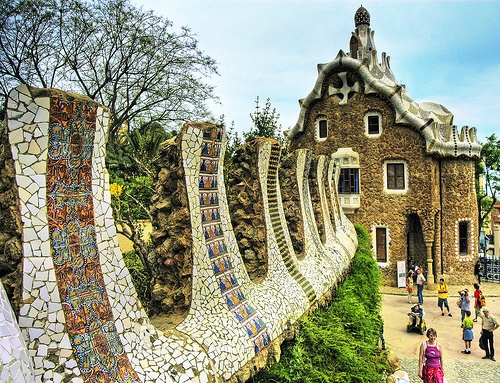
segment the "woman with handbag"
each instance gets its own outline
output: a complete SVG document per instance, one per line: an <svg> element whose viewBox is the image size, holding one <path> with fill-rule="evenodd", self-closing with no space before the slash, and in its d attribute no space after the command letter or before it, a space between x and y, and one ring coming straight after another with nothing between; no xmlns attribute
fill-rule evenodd
<svg viewBox="0 0 500 383"><path fill-rule="evenodd" d="M410 270L407 277L406 282L406 286L408 294L408 303L412 304L413 288L414 284L413 277L414 273L413 270Z"/></svg>

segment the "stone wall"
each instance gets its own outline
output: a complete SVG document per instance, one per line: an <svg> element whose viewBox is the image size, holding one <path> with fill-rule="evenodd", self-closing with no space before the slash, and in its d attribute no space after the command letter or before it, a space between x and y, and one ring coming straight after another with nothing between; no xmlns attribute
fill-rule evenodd
<svg viewBox="0 0 500 383"><path fill-rule="evenodd" d="M262 195L258 163L258 153L262 138L256 138L247 144L241 146L234 156L232 170L227 174L228 194L228 200L232 226L248 273L251 280L256 283L260 283L266 278L268 271L267 246L264 209Z"/></svg>
<svg viewBox="0 0 500 383"><path fill-rule="evenodd" d="M479 245L477 241L479 229L477 216L478 214L474 180L474 163L468 159L459 158L457 159L443 159L441 163L443 198L443 206L447 206L442 215L442 231L441 235L443 246L442 259L445 266L444 274L448 276L448 282L458 284L462 283L471 284L475 282L474 272L474 265L478 257L478 251ZM467 222L469 226L469 252L461 254L458 247L459 237L459 231L458 227L460 222Z"/></svg>
<svg viewBox="0 0 500 383"><path fill-rule="evenodd" d="M283 207L286 220L287 221L293 248L298 259L303 259L304 253L304 224L301 212L300 202L300 196L296 180L292 175L297 174L296 163L297 152L291 152L282 161L279 168L279 177L282 195L283 197Z"/></svg>
<svg viewBox="0 0 500 383"><path fill-rule="evenodd" d="M383 274L383 284L397 285L397 261L413 261L427 269L427 244L432 243L433 275L447 275L452 281L469 280L467 270L472 268L472 260L477 252L474 245L466 256L456 256L457 230L457 219L461 218L470 221L472 226L477 227L477 215L472 173L474 160L465 156L445 158L427 153L425 139L417 130L408 125L398 123L398 117L389 100L379 94L365 94L353 85L364 84L363 79L357 74L339 66L338 71L347 73L345 77L352 92L343 95L349 99L347 104L340 94L328 94L327 89L343 87L337 72L324 77L321 97L315 94L316 98L304 114L304 129L296 133L290 144L290 150L301 148L310 150L316 155L330 156L340 148L350 148L359 155L360 193L361 206L350 216L352 220L367 227L374 241L376 227L387 227L389 239L388 262L380 264ZM406 163L408 172L407 191L400 193L388 193L384 188L384 161L400 161ZM381 135L372 137L366 133L364 117L368 112L377 112L381 117ZM324 117L328 122L328 137L324 140L318 140L316 122L318 117ZM471 232L471 243L476 241L477 233Z"/></svg>
<svg viewBox="0 0 500 383"><path fill-rule="evenodd" d="M152 314L180 314L185 316L191 303L192 291L192 280L191 276L193 268L191 230L187 194L181 156L179 152L179 136L161 144L155 164L157 170L156 191L153 197L150 214L152 218L153 231L151 235L154 250L149 256L152 266L154 277L152 284L152 299L150 310Z"/></svg>

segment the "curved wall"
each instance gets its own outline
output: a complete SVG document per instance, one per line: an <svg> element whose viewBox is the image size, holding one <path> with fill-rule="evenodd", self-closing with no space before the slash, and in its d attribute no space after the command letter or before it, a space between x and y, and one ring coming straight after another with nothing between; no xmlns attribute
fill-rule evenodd
<svg viewBox="0 0 500 383"><path fill-rule="evenodd" d="M11 91L8 102L7 123L15 168L23 222L23 293L18 324L26 345L18 345L17 351L26 352L33 367L23 369L23 380L10 374L4 381L85 382L216 382L243 380L249 377L248 365L261 367L270 348L278 347L283 335L294 322L337 285L347 270L356 247L355 231L338 207L332 160L320 158L321 168L317 173L323 217L335 217L335 222L325 221L326 241L320 241L311 207L308 179L310 152L303 150L294 152L305 233L305 257L299 261L293 251L283 210L277 173L280 148L273 142L261 141L259 151L259 180L265 216L269 265L267 276L263 282L255 285L248 277L232 229L223 180L223 160L227 139L224 129L211 124L186 123L177 139L182 155L182 163L188 195L193 246L192 299L189 314L175 329L163 334L152 326L138 299L118 246L111 206L108 175L104 164L105 140L109 116L107 110L87 98L55 90L29 88L23 85ZM0 357L18 355L15 359L23 360L19 354L6 351L12 342L2 332L0 340Z"/></svg>

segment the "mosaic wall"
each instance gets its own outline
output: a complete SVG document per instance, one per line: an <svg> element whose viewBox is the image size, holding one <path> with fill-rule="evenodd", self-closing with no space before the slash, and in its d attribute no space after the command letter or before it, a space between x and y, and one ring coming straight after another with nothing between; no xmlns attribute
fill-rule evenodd
<svg viewBox="0 0 500 383"><path fill-rule="evenodd" d="M0 296L0 357L4 366L0 373L0 380L8 382L206 382L234 380L243 367L269 348L297 319L338 283L347 270L357 245L354 228L339 208L334 179L336 175L334 162L325 157L320 158L321 169L317 173L323 217L335 217L334 221L325 218L326 241L321 241L315 225L308 183L310 156L309 151L297 151L296 157L307 254L300 262L294 253L284 215L277 174L280 152L279 145L262 141L259 152L259 179L265 213L269 265L267 278L260 284L253 283L246 272L231 225L223 178L223 159L228 137L224 130L212 124L187 123L181 131L179 140L188 195L193 245L193 292L189 315L174 329L163 335L152 326L138 299L119 249L110 203L109 182L104 163L105 139L109 117L107 110L89 99L55 90L41 90L21 86L10 92L7 120L23 220L24 259L23 264L23 300L18 321L13 315L2 288Z"/></svg>

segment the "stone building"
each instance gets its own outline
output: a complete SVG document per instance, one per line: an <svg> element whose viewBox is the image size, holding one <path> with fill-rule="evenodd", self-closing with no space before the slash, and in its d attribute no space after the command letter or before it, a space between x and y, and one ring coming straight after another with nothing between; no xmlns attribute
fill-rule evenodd
<svg viewBox="0 0 500 383"><path fill-rule="evenodd" d="M406 261L405 271L412 260L426 269L430 286L443 274L449 283L473 281L473 266L478 254L478 227L477 206L474 183L474 163L480 154L481 146L477 141L475 128L465 126L459 130L453 123L453 115L444 106L430 102L415 103L403 85L397 82L389 64L389 57L383 52L379 61L368 11L361 6L354 15L355 29L350 38L348 54L341 50L332 62L318 65L318 78L313 90L305 99L300 100L300 113L297 124L288 132L289 149L308 148L316 155L328 155L335 158L340 169L339 194L343 208L353 222L363 224L371 233L374 250L386 284L395 285L404 278L403 270L398 270L398 261Z"/></svg>

